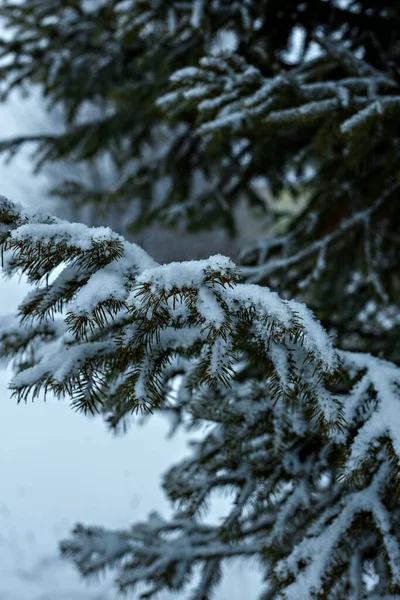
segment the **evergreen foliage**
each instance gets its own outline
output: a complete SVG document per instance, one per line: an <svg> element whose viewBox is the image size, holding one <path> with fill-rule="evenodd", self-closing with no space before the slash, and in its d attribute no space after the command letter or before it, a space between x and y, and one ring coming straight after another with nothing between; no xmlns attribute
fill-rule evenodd
<svg viewBox="0 0 400 600"><path fill-rule="evenodd" d="M0 13L9 31L1 42L1 90L4 98L15 87L37 84L51 106L58 106L66 118L63 132L3 140L0 147L12 156L25 141L35 142L35 163L62 161L95 165L108 176L89 182L76 175L59 184L54 192L69 202L107 208L113 216L120 211L129 230L137 231L155 221L192 229L209 228L210 223L237 230L234 207L242 200L262 214L269 212L261 190L267 186L275 195L286 189L309 200L280 238L262 240L242 253L251 280L300 297L313 308L326 327L333 328L347 349L370 350L399 361L394 342L399 332L399 321L391 333L385 325L399 301L399 280L394 274L399 266L398 213L398 125L400 110L399 5L396 0L237 0L150 1L146 0L31 0L24 2L3 1Z"/></svg>
<svg viewBox="0 0 400 600"><path fill-rule="evenodd" d="M400 596L399 486L400 476L399 231L400 4L393 0L195 0L191 2L142 0L32 0L20 2L3 1L0 10L12 33L0 41L2 96L16 87L37 84L50 104L64 109L65 132L2 141L1 149L12 156L24 142L34 142L36 164L64 160L106 166L113 174L111 185L90 189L83 180L61 181L57 193L77 205L90 203L128 214L131 233L155 221L197 229L220 223L235 232L235 207L243 200L260 214L269 210L260 190L266 186L277 197L283 190L308 200L278 236L270 234L243 252L239 268L227 257L160 265L134 244L106 227L94 228L67 222L0 199L0 238L4 271L9 275L24 272L34 289L20 306L18 316L0 322L0 357L13 361L15 373L11 386L19 401L47 392L69 397L76 410L102 414L113 430L125 430L135 412L161 410L171 417L174 427L205 428L191 455L166 473L163 487L177 510L170 521L156 515L122 532L79 526L61 548L86 577L113 568L120 591L138 590L144 599L162 592L190 590L191 600L208 600L220 580L222 564L232 559L257 560L266 578L261 600L393 600ZM209 526L204 512L216 491L227 490L234 500L221 526Z"/></svg>
<svg viewBox="0 0 400 600"><path fill-rule="evenodd" d="M128 530L112 532L97 528L77 526L71 539L62 542L62 553L72 558L85 577L111 567L116 570L120 591L139 589L144 599L165 590L178 591L188 587L198 567L200 578L190 597L205 600L220 580L222 562L235 558L258 560L266 576L262 599L343 598L383 598L400 592L400 547L396 487L399 481L400 439L399 401L400 368L370 355L335 350L328 335L304 304L282 299L268 288L240 282L238 272L231 260L219 255L203 261L158 265L142 250L106 228L88 228L17 206L2 198L0 212L4 269L9 276L22 271L36 287L21 304L18 317L1 322L0 355L13 360L15 375L10 385L19 401L42 391L69 396L73 407L84 412L101 412L112 428L125 429L133 412L160 409L172 416L174 427L207 425L203 439L194 446L190 457L177 464L165 475L164 488L177 509L169 522L156 515ZM202 514L216 490L228 490L234 501L221 526L208 526ZM374 586L364 581L367 572L375 574Z"/></svg>

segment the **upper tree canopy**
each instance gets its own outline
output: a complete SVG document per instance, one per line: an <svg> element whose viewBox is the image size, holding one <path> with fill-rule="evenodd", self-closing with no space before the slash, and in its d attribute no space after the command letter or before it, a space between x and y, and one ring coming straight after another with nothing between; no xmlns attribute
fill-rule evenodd
<svg viewBox="0 0 400 600"><path fill-rule="evenodd" d="M4 1L0 12L10 32L1 42L3 93L22 85L37 83L47 100L65 111L64 133L3 141L2 148L13 153L26 138L37 142L36 163L48 160L99 161L109 175L95 185L75 178L59 183L57 193L72 203L100 203L124 214L124 220L135 230L154 220L198 229L219 223L234 231L236 226L234 206L242 199L268 213L262 190L267 186L274 195L285 189L308 199L305 207L278 238L263 240L242 254L252 280L301 295L348 348L369 349L399 360L393 348L399 325L393 310L399 298L399 205L398 201L400 86L400 4L395 0L300 0L194 1L112 0L105 2L85 0L32 0L20 3Z"/></svg>

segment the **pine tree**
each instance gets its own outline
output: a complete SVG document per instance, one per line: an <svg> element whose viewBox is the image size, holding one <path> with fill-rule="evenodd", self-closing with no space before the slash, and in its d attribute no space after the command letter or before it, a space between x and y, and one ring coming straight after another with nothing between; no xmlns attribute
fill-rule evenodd
<svg viewBox="0 0 400 600"><path fill-rule="evenodd" d="M164 489L177 508L171 521L156 515L122 532L79 526L61 548L86 577L111 567L121 591L138 589L144 599L163 591L190 590L192 600L210 599L226 560L255 558L264 570L265 582L262 600L394 599L400 594L399 484L400 426L399 310L398 117L400 113L399 54L400 6L395 1L251 0L137 1L31 0L25 3L4 2L1 11L15 37L1 40L4 96L16 86L38 84L49 103L63 107L66 123L65 133L3 141L1 148L13 155L25 141L36 142L36 162L66 160L108 164L116 176L110 189L90 190L80 181L61 182L57 193L72 202L93 203L129 214L131 234L153 220L198 229L218 223L235 232L235 206L243 200L260 212L269 210L260 191L266 185L275 197L284 190L307 201L276 236L270 234L243 252L239 269L226 257L159 265L137 246L107 228L87 228L1 200L0 213L3 265L8 276L22 271L35 288L19 308L18 316L0 323L0 356L13 361L16 374L11 385L19 401L46 392L69 396L76 410L101 413L114 430L125 430L136 411L164 411L176 426L205 427L205 433L188 458L172 468L164 477ZM233 502L221 526L208 526L204 511L215 489L230 492Z"/></svg>
<svg viewBox="0 0 400 600"><path fill-rule="evenodd" d="M63 554L71 556L84 575L94 574L107 567L118 570L117 582L122 592L146 583L141 598L149 598L163 590L180 590L189 584L195 567L201 567L200 582L190 597L206 599L219 580L223 560L255 557L265 569L266 586L263 598L306 598L381 597L400 592L400 554L396 487L399 475L399 412L400 368L370 355L335 350L328 335L302 303L282 299L268 288L239 282L238 273L232 261L219 255L204 261L158 265L142 250L106 228L91 229L19 207L3 198L1 204L3 263L7 275L22 271L36 288L26 297L15 320L7 318L1 325L1 356L13 358L15 374L11 386L20 401L44 392L70 396L73 407L84 412L101 412L112 428L126 428L132 412L160 409L171 415L175 425L210 425L190 457L175 466L165 475L164 488L176 505L176 514L170 522L156 515L126 531L111 532L78 525L72 538L62 543ZM235 497L230 511L220 527L208 526L201 516L213 491L226 489ZM362 574L369 571L378 577L373 596L367 593Z"/></svg>
<svg viewBox="0 0 400 600"><path fill-rule="evenodd" d="M196 230L220 224L234 232L241 225L235 221L235 206L243 200L262 215L270 210L261 191L266 185L275 196L285 189L309 201L279 237L264 239L242 253L251 280L304 300L347 349L368 350L397 361L400 357L394 346L400 325L395 308L399 300L398 202L394 202L398 180L399 53L398 40L400 17L397 0L236 0L205 0L157 2L146 0L64 0L17 2L3 0L0 10L8 33L1 41L1 91L4 98L14 87L37 85L47 101L65 114L65 132L4 140L0 147L12 156L25 141L35 143L35 164L65 160L96 166L108 176L94 183L75 176L60 183L55 191L65 201L108 209L114 223L118 212L129 231L138 231L152 221Z"/></svg>

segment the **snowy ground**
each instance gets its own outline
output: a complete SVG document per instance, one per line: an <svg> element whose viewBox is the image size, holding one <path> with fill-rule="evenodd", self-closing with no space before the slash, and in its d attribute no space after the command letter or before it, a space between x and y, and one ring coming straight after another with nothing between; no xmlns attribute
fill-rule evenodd
<svg viewBox="0 0 400 600"><path fill-rule="evenodd" d="M167 512L169 508L160 490L160 474L186 452L186 441L183 435L166 440L167 424L160 417L153 417L146 426L132 428L127 436L115 438L109 434L101 420L86 418L71 411L67 402L53 400L18 406L6 387L11 372L1 371L0 376L0 600L110 600L116 596L109 580L84 584L71 566L58 558L58 541L65 536L76 522L121 527L146 516L152 510ZM42 205L44 181L31 175L27 156L19 157L8 166L0 163L0 193L25 204ZM215 600L242 600L255 598L258 578L254 572L239 572L232 567ZM0 106L1 138L27 129L27 122L33 111L15 103L10 107ZM12 313L26 291L25 283L0 281L0 314ZM221 510L222 503L213 512Z"/></svg>

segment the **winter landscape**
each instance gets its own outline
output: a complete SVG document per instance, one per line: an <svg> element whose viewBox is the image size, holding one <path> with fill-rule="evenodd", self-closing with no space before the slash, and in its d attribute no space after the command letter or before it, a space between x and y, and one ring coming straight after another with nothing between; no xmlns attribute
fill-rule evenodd
<svg viewBox="0 0 400 600"><path fill-rule="evenodd" d="M121 593L140 599L241 600L395 600L400 597L400 345L399 213L400 7L392 0L297 0L158 2L146 0L4 0L0 4L0 153L0 242L2 278L0 285L0 447L0 600L110 600Z"/></svg>

